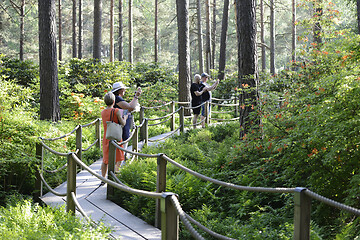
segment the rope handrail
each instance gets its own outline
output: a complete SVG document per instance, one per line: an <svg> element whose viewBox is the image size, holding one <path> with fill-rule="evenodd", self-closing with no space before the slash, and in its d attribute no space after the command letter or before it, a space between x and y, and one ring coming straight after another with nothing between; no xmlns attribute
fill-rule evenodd
<svg viewBox="0 0 360 240"><path fill-rule="evenodd" d="M54 138L47 138L39 137L39 139L49 141L53 141L61 139L69 136L75 132L80 126L81 125L77 125L72 131L62 136Z"/></svg>
<svg viewBox="0 0 360 240"><path fill-rule="evenodd" d="M147 110L150 109L155 109L163 107L171 104L172 102L173 101L165 103L162 105L150 107L145 107L143 106L141 107Z"/></svg>
<svg viewBox="0 0 360 240"><path fill-rule="evenodd" d="M181 110L181 107L179 108L173 112L164 116L157 118L152 118L154 119L147 118L148 121L152 121L161 120L167 117L170 117L176 113Z"/></svg>
<svg viewBox="0 0 360 240"><path fill-rule="evenodd" d="M171 198L171 201L175 207L177 213L187 229L188 229L191 235L196 239L205 240L192 226L189 222L189 221L186 216L184 211L183 211L177 198L175 195L171 195L170 200Z"/></svg>
<svg viewBox="0 0 360 240"><path fill-rule="evenodd" d="M226 107L230 107L239 106L239 104L222 104L210 102L211 105L219 106Z"/></svg>
<svg viewBox="0 0 360 240"><path fill-rule="evenodd" d="M206 116L204 119L200 121L195 124L191 123L193 124L189 124L183 125L186 127L195 126L193 125L197 126L201 124L205 121L206 121Z"/></svg>
<svg viewBox="0 0 360 240"><path fill-rule="evenodd" d="M141 196L148 197L152 198L159 199L162 197L162 194L160 193L151 192L143 190L136 189L129 187L125 186L127 185L122 185L108 179L100 175L93 170L85 164L73 153L71 153L72 157L77 164L79 164L82 168L86 170L94 176L101 180L102 181L110 185L123 191Z"/></svg>
<svg viewBox="0 0 360 240"><path fill-rule="evenodd" d="M221 101L232 101L237 99L235 98L225 99L221 99L213 97L212 96L212 100Z"/></svg>
<svg viewBox="0 0 360 240"><path fill-rule="evenodd" d="M211 111L212 114L225 114L234 113L234 111L230 110L232 111L219 111L221 112L215 111Z"/></svg>
<svg viewBox="0 0 360 240"><path fill-rule="evenodd" d="M41 145L46 148L46 149L52 153L53 153L60 156L66 156L70 153L61 153L56 151L52 149L48 146L42 141L40 141Z"/></svg>
<svg viewBox="0 0 360 240"><path fill-rule="evenodd" d="M151 158L156 158L160 156L162 154L153 154L155 155L147 154L143 154L138 152L134 152L130 150L124 148L118 145L118 143L113 140L111 140L110 143L114 145L117 148L127 153L129 153L137 156Z"/></svg>
<svg viewBox="0 0 360 240"><path fill-rule="evenodd" d="M140 128L145 124L145 120L147 119L143 119L143 121L138 125L136 126L139 128Z"/></svg>
<svg viewBox="0 0 360 240"><path fill-rule="evenodd" d="M210 117L211 120L220 121L233 121L241 119L239 118L241 117L238 117L230 119L226 119L212 118Z"/></svg>
<svg viewBox="0 0 360 240"><path fill-rule="evenodd" d="M212 236L218 239L227 240L235 240L237 239L230 238L219 234L207 228L198 222L189 215L185 213L186 216L189 221L194 224L201 229Z"/></svg>
<svg viewBox="0 0 360 240"><path fill-rule="evenodd" d="M101 118L99 118L87 124L83 125L80 126L84 127L82 128L87 127L94 124L98 121L102 122L101 121Z"/></svg>
<svg viewBox="0 0 360 240"><path fill-rule="evenodd" d="M194 176L204 180L207 181L226 187L232 188L232 189L248 191L255 192L261 192L280 193L293 193L295 192L295 188L274 188L260 187L256 187L242 186L230 183L208 177L202 174L196 172L178 163L170 158L164 154L162 154L162 157L167 161L181 169L185 171Z"/></svg>
<svg viewBox="0 0 360 240"><path fill-rule="evenodd" d="M87 151L96 144L99 140L97 138L88 148L84 149L81 150L84 152L86 152Z"/></svg>
<svg viewBox="0 0 360 240"><path fill-rule="evenodd" d="M66 162L63 166L57 169L53 170L44 170L46 169L42 170L48 173L56 173L60 171L61 171L67 167L67 163Z"/></svg>
<svg viewBox="0 0 360 240"><path fill-rule="evenodd" d="M171 136L181 129L181 126L178 127L178 128L171 132L170 133L170 134L161 138L154 140L148 139L149 142L157 142L165 139Z"/></svg>
<svg viewBox="0 0 360 240"><path fill-rule="evenodd" d="M356 215L360 216L360 210L346 205L335 201L331 199L325 197L311 191L312 190L306 189L305 191L305 195L306 194L312 198L329 205L343 210L347 211Z"/></svg>
<svg viewBox="0 0 360 240"><path fill-rule="evenodd" d="M185 102L176 101L174 102L181 105L190 104L190 102Z"/></svg>
<svg viewBox="0 0 360 240"><path fill-rule="evenodd" d="M67 193L60 193L56 191L48 185L48 184L45 180L40 171L39 170L39 175L41 179L41 180L48 189L49 191L53 193L53 194L57 196L61 196L62 197L67 195Z"/></svg>
<svg viewBox="0 0 360 240"><path fill-rule="evenodd" d="M91 221L89 217L88 217L83 209L79 203L74 192L71 192L71 196L73 201L74 201L75 204L78 209L78 210L82 215L82 216L86 218L86 220L90 222Z"/></svg>
<svg viewBox="0 0 360 240"><path fill-rule="evenodd" d="M207 103L205 102L204 102L199 105L191 107L184 107L184 109L191 109L189 110L194 109L202 106Z"/></svg>
<svg viewBox="0 0 360 240"><path fill-rule="evenodd" d="M148 126L156 126L164 123L168 121L173 117L171 116L169 117L163 121L156 123L152 124L148 124Z"/></svg>
<svg viewBox="0 0 360 240"><path fill-rule="evenodd" d="M133 136L134 136L135 130L135 128L134 128L131 133L127 140L121 142L121 144L125 144L131 141Z"/></svg>

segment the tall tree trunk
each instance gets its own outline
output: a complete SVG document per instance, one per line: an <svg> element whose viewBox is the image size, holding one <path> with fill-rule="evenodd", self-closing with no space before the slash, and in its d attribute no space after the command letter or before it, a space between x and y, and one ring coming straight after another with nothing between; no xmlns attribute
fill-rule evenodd
<svg viewBox="0 0 360 240"><path fill-rule="evenodd" d="M211 57L212 55L211 64L211 68L214 69L215 67L215 58L216 34L216 10L217 12L216 5L216 0L213 0L213 20L212 24L211 41L211 51L212 49Z"/></svg>
<svg viewBox="0 0 360 240"><path fill-rule="evenodd" d="M24 28L25 10L25 0L22 0L20 8L20 45L19 54L19 58L22 62L24 59L24 43L25 33Z"/></svg>
<svg viewBox="0 0 360 240"><path fill-rule="evenodd" d="M197 31L198 39L198 46L199 64L199 71L200 73L204 72L204 68L203 51L203 40L202 36L201 11L201 5L200 1L202 0L198 0L196 1L197 5L197 27L198 33Z"/></svg>
<svg viewBox="0 0 360 240"><path fill-rule="evenodd" d="M275 11L274 0L270 0L270 72L273 76L275 73Z"/></svg>
<svg viewBox="0 0 360 240"><path fill-rule="evenodd" d="M322 4L322 0L315 0L314 5L315 12L314 16L315 20L313 31L314 38L314 42L318 44L319 45L322 43L322 39L321 35L322 29L320 21L323 13Z"/></svg>
<svg viewBox="0 0 360 240"><path fill-rule="evenodd" d="M178 31L178 45L179 67L179 102L189 102L190 100L189 92L190 92L190 61L189 38L189 0L176 0L177 17Z"/></svg>
<svg viewBox="0 0 360 240"><path fill-rule="evenodd" d="M60 113L59 94L58 81L57 58L55 28L56 30L55 9L55 0L38 0L39 28L39 44L40 88L40 119L45 120L56 121L60 120Z"/></svg>
<svg viewBox="0 0 360 240"><path fill-rule="evenodd" d="M76 6L77 5L76 0L72 0L73 5L72 8L72 57L75 58L77 57L77 44L76 40L77 36L76 25L77 21L76 12L77 11Z"/></svg>
<svg viewBox="0 0 360 240"><path fill-rule="evenodd" d="M132 9L132 5L133 1L131 0L129 0L129 14L128 18L129 18L128 22L129 26L129 62L132 63L133 63L133 26Z"/></svg>
<svg viewBox="0 0 360 240"><path fill-rule="evenodd" d="M220 51L219 64L219 68L218 79L223 80L225 76L226 56L226 43L228 24L229 2L229 0L224 0L224 6L222 22L222 26L220 44Z"/></svg>
<svg viewBox="0 0 360 240"><path fill-rule="evenodd" d="M296 60L296 0L292 0L292 61L295 62Z"/></svg>
<svg viewBox="0 0 360 240"><path fill-rule="evenodd" d="M58 43L59 47L59 54L58 59L59 57L59 61L62 61L62 0L58 0L58 33L59 45Z"/></svg>
<svg viewBox="0 0 360 240"><path fill-rule="evenodd" d="M357 0L357 16L358 30L358 34L360 34L360 0Z"/></svg>
<svg viewBox="0 0 360 240"><path fill-rule="evenodd" d="M258 114L251 114L256 108L258 100L258 85L257 72L256 25L256 0L236 0L237 23L238 45L238 64L239 79L241 91L240 98L240 138L244 138L250 132L251 128L255 128L259 126L260 122Z"/></svg>
<svg viewBox="0 0 360 240"><path fill-rule="evenodd" d="M79 13L78 30L78 58L81 59L82 57L82 50L83 34L83 30L82 21L83 23L82 14L82 0L78 0L79 2L79 8L78 15Z"/></svg>
<svg viewBox="0 0 360 240"><path fill-rule="evenodd" d="M155 21L154 38L154 60L156 64L158 61L158 0L155 0Z"/></svg>
<svg viewBox="0 0 360 240"><path fill-rule="evenodd" d="M206 61L206 70L209 74L210 71L211 65L211 34L210 15L210 5L209 1L211 0L205 0L206 16L206 47L205 51Z"/></svg>
<svg viewBox="0 0 360 240"><path fill-rule="evenodd" d="M93 58L100 62L101 59L101 32L102 28L101 24L102 18L102 4L101 0L94 0L94 22L93 27L94 25L93 36Z"/></svg>
<svg viewBox="0 0 360 240"><path fill-rule="evenodd" d="M265 33L264 20L264 0L260 0L260 32L261 50L261 61L262 71L264 72L266 68L266 53L265 40L265 36L264 31Z"/></svg>
<svg viewBox="0 0 360 240"><path fill-rule="evenodd" d="M122 7L123 3L122 0L119 0L119 34L118 41L119 49L118 51L119 55L118 57L119 61L123 61L123 12Z"/></svg>
<svg viewBox="0 0 360 240"><path fill-rule="evenodd" d="M113 62L114 60L114 0L111 0L110 3L110 62Z"/></svg>

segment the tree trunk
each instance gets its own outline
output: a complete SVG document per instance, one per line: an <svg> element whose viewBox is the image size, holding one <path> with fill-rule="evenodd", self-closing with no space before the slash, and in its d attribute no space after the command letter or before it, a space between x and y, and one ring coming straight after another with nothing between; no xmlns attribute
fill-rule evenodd
<svg viewBox="0 0 360 240"><path fill-rule="evenodd" d="M132 10L132 5L133 1L131 0L129 0L129 14L128 18L129 18L128 22L129 26L129 62L132 63L133 63L133 27Z"/></svg>
<svg viewBox="0 0 360 240"><path fill-rule="evenodd" d="M222 26L220 44L220 51L219 64L219 68L218 79L223 80L225 77L226 56L226 43L228 24L229 4L229 0L224 0L224 6L222 22Z"/></svg>
<svg viewBox="0 0 360 240"><path fill-rule="evenodd" d="M155 21L154 38L154 60L156 64L158 61L158 0L155 0Z"/></svg>
<svg viewBox="0 0 360 240"><path fill-rule="evenodd" d="M73 5L72 10L72 57L75 58L77 57L77 44L76 40L77 36L76 32L76 25L77 21L76 12L77 11L76 6L76 0L72 0Z"/></svg>
<svg viewBox="0 0 360 240"><path fill-rule="evenodd" d="M114 0L111 0L110 3L110 62L113 62L114 60Z"/></svg>
<svg viewBox="0 0 360 240"><path fill-rule="evenodd" d="M55 28L56 24L55 15L55 0L38 0L39 28L39 55L40 77L40 119L45 120L56 121L60 120L60 113L59 94L58 81L57 58Z"/></svg>
<svg viewBox="0 0 360 240"><path fill-rule="evenodd" d="M292 61L295 62L296 60L296 0L292 0Z"/></svg>
<svg viewBox="0 0 360 240"><path fill-rule="evenodd" d="M94 0L94 22L93 27L94 25L93 36L93 58L98 61L102 60L101 59L101 32L102 28L101 24L102 18L102 4L101 0Z"/></svg>
<svg viewBox="0 0 360 240"><path fill-rule="evenodd" d="M123 19L122 4L123 4L122 0L119 0L119 35L118 39L119 51L119 55L118 57L119 61L123 61Z"/></svg>
<svg viewBox="0 0 360 240"><path fill-rule="evenodd" d="M22 62L24 59L24 43L25 33L24 28L25 10L25 0L22 0L20 8L20 45L19 54L19 58Z"/></svg>
<svg viewBox="0 0 360 240"><path fill-rule="evenodd" d="M270 0L270 72L273 76L275 73L275 11L274 0Z"/></svg>
<svg viewBox="0 0 360 240"><path fill-rule="evenodd" d="M208 74L210 72L211 64L211 34L210 15L210 6L209 1L211 0L205 0L206 4L205 3L206 11L206 47L205 51L206 61L206 70Z"/></svg>
<svg viewBox="0 0 360 240"><path fill-rule="evenodd" d="M78 31L78 58L81 59L82 57L82 50L83 34L83 30L82 21L83 23L82 14L82 0L79 0L79 9L78 14L79 12Z"/></svg>
<svg viewBox="0 0 360 240"><path fill-rule="evenodd" d="M265 40L265 36L264 31L265 33L264 20L264 0L260 0L260 32L261 50L261 55L262 71L264 72L266 69L266 53Z"/></svg>
<svg viewBox="0 0 360 240"><path fill-rule="evenodd" d="M197 31L198 39L198 46L199 64L199 73L200 73L204 72L204 68L203 51L203 43L202 36L201 11L201 5L200 0L197 0L197 23L198 33Z"/></svg>
<svg viewBox="0 0 360 240"><path fill-rule="evenodd" d="M189 0L176 0L177 13L178 35L178 45L179 67L179 102L190 102L189 90L190 91L190 61L189 38L189 17L188 13L189 9Z"/></svg>
<svg viewBox="0 0 360 240"><path fill-rule="evenodd" d="M357 16L358 30L358 34L360 34L360 0L357 0Z"/></svg>
<svg viewBox="0 0 360 240"><path fill-rule="evenodd" d="M59 55L58 57L59 61L62 61L62 0L59 0L58 3L58 33L59 45L58 43L59 47Z"/></svg>
<svg viewBox="0 0 360 240"><path fill-rule="evenodd" d="M237 23L238 45L238 64L239 80L241 92L240 97L240 138L244 138L250 132L251 128L258 128L260 123L259 116L255 114L251 114L256 108L258 100L258 86L257 71L256 38L256 0L236 0Z"/></svg>
<svg viewBox="0 0 360 240"><path fill-rule="evenodd" d="M321 35L322 29L320 21L323 13L322 4L322 0L315 0L314 5L315 13L314 15L315 21L313 29L314 41L318 45L320 45L322 43L322 39Z"/></svg>
<svg viewBox="0 0 360 240"><path fill-rule="evenodd" d="M213 22L212 22L211 43L212 43L211 46L212 53L211 54L212 57L211 62L211 68L214 69L215 67L215 57L216 35L216 0L213 0Z"/></svg>

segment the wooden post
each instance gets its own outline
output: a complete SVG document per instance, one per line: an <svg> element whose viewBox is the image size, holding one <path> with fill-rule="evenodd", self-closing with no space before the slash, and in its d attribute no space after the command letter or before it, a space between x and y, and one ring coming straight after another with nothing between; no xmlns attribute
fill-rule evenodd
<svg viewBox="0 0 360 240"><path fill-rule="evenodd" d="M42 171L43 167L42 165L43 161L42 157L43 149L41 144L40 143L36 143L36 157L39 161L40 167L39 166L39 171L37 169L35 172L36 179L35 180L35 189L33 193L33 198L34 202L40 202L40 198L42 195L42 188L43 184L40 177L40 173L38 172L41 171ZM35 167L37 167L36 165Z"/></svg>
<svg viewBox="0 0 360 240"><path fill-rule="evenodd" d="M142 107L141 106L139 116L139 120L140 124L142 124L144 120L144 115L145 109L146 108ZM145 138L145 129L144 131L145 127L145 123L144 123L141 128L140 131L140 141L143 141Z"/></svg>
<svg viewBox="0 0 360 240"><path fill-rule="evenodd" d="M100 118L98 119L97 120L95 124L95 129L96 139L98 140L96 144L96 145L101 151L101 145L102 147L101 143L102 139L101 132L101 120Z"/></svg>
<svg viewBox="0 0 360 240"><path fill-rule="evenodd" d="M170 124L171 131L174 131L175 129L175 114L172 114ZM171 113L174 113L175 111L175 103L176 102L172 101L170 107L171 105Z"/></svg>
<svg viewBox="0 0 360 240"><path fill-rule="evenodd" d="M148 137L149 139L148 134L148 120L146 117L145 122L143 127L144 131L144 145L147 146L148 146Z"/></svg>
<svg viewBox="0 0 360 240"><path fill-rule="evenodd" d="M159 155L157 159L157 178L156 191L157 193L161 193L166 191L166 168L167 162L163 157L163 155ZM161 226L161 216L160 199L156 199L156 208L155 223L155 227L160 228Z"/></svg>
<svg viewBox="0 0 360 240"><path fill-rule="evenodd" d="M75 214L75 203L71 195L71 191L72 193L73 191L76 196L76 181L77 165L75 161L72 156L73 153L69 153L67 156L67 194L66 198L67 200L66 210L67 212L71 212L74 216Z"/></svg>
<svg viewBox="0 0 360 240"><path fill-rule="evenodd" d="M180 111L179 115L180 114L179 118L180 130L181 133L184 133L184 121L185 123L184 118L184 108L185 107L181 106Z"/></svg>
<svg viewBox="0 0 360 240"><path fill-rule="evenodd" d="M109 181L110 179L110 172L114 172L115 170L116 152L116 147L112 144L113 140L112 139L109 143L109 147L108 162L108 170L107 172L108 176ZM114 187L110 186L112 185L107 184L107 199L111 199L111 198L114 194Z"/></svg>
<svg viewBox="0 0 360 240"><path fill-rule="evenodd" d="M139 128L136 126L135 125L134 130L133 140L132 147L132 151L134 152L138 152L138 144L139 136L138 132ZM135 159L138 159L138 157L136 154Z"/></svg>
<svg viewBox="0 0 360 240"><path fill-rule="evenodd" d="M76 144L77 154L76 154L79 159L82 160L82 127L80 124L78 128L76 131Z"/></svg>
<svg viewBox="0 0 360 240"><path fill-rule="evenodd" d="M306 188L297 187L296 189L295 187L294 204L294 240L309 240L310 238L310 230L311 208L311 198L305 194Z"/></svg>
<svg viewBox="0 0 360 240"><path fill-rule="evenodd" d="M166 192L164 192L161 201L161 236L162 234L161 239L164 240L178 240L179 238L179 217L176 210L175 206L172 203L171 199L170 199L172 195L176 195L174 193Z"/></svg>
<svg viewBox="0 0 360 240"><path fill-rule="evenodd" d="M210 123L210 119L209 106L210 106L209 103L210 105L209 101L206 101L205 104L205 114L206 118L205 123L208 124Z"/></svg>

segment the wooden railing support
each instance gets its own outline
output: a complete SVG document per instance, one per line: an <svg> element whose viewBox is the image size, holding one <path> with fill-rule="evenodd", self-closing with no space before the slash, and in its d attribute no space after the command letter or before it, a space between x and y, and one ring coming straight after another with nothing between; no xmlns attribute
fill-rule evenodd
<svg viewBox="0 0 360 240"><path fill-rule="evenodd" d="M139 116L139 120L140 124L142 124L144 120L145 109L146 108L142 107L141 106ZM140 130L140 141L143 141L145 138L145 128L143 124Z"/></svg>
<svg viewBox="0 0 360 240"><path fill-rule="evenodd" d="M110 172L115 172L116 151L116 147L112 144L113 140L112 139L109 143L108 163L108 171L107 169L108 176L109 181L111 177ZM107 187L107 199L111 199L112 196L114 196L114 187L108 184Z"/></svg>
<svg viewBox="0 0 360 240"><path fill-rule="evenodd" d="M77 154L76 154L79 159L82 160L82 127L80 124L78 128L76 131L76 146Z"/></svg>
<svg viewBox="0 0 360 240"><path fill-rule="evenodd" d="M170 122L170 126L172 132L173 131L175 130L175 114L172 114ZM176 102L172 101L170 107L171 114L172 113L176 112L175 111L175 103Z"/></svg>
<svg viewBox="0 0 360 240"><path fill-rule="evenodd" d="M132 141L132 151L134 152L138 152L139 148L138 147L139 135L138 131L139 133L139 128L136 126L134 126L134 133ZM135 159L138 159L138 157L136 154Z"/></svg>
<svg viewBox="0 0 360 240"><path fill-rule="evenodd" d="M157 193L161 193L166 191L166 168L167 162L163 157L163 155L159 155L157 159L157 176L156 191ZM156 208L155 223L155 227L160 228L161 226L161 210L160 205L161 200L160 199L156 199Z"/></svg>
<svg viewBox="0 0 360 240"><path fill-rule="evenodd" d="M176 209L171 200L171 197L176 194L169 192L164 192L161 201L161 239L164 240L178 240L179 238L179 217L177 213Z"/></svg>
<svg viewBox="0 0 360 240"><path fill-rule="evenodd" d="M75 203L71 195L71 191L72 193L73 191L76 196L76 179L77 169L77 165L75 161L72 156L72 152L67 155L67 194L66 199L67 203L66 206L66 210L67 212L71 212L74 216L75 214Z"/></svg>
<svg viewBox="0 0 360 240"><path fill-rule="evenodd" d="M35 178L36 176L35 183L35 189L33 193L33 198L34 202L41 202L40 199L40 198L42 195L42 190L43 184L41 180L39 171L35 171ZM36 143L36 157L39 161L39 166L40 164L39 170L42 170L43 167L42 160L43 149L41 144L40 143Z"/></svg>
<svg viewBox="0 0 360 240"><path fill-rule="evenodd" d="M308 240L310 239L310 235L311 203L311 198L305 194L306 188L297 187L296 189L295 187L294 202L294 240Z"/></svg>
<svg viewBox="0 0 360 240"><path fill-rule="evenodd" d="M205 103L205 114L206 118L205 122L207 125L210 124L210 113L209 109L210 103L211 102L207 101Z"/></svg>
<svg viewBox="0 0 360 240"><path fill-rule="evenodd" d="M143 126L144 132L144 145L147 146L148 146L148 138L149 140L148 131L148 119L146 118Z"/></svg>
<svg viewBox="0 0 360 240"><path fill-rule="evenodd" d="M185 123L184 118L184 113L185 115L184 111L184 107L181 107L180 110L179 114L180 114L179 118L180 128L180 132L183 133L184 133L184 127L185 129L184 125L184 121Z"/></svg>
<svg viewBox="0 0 360 240"><path fill-rule="evenodd" d="M95 124L95 129L96 139L98 140L96 144L97 147L101 150L102 145L101 144L102 139L101 132L101 127L102 129L101 123L101 119L98 119Z"/></svg>

